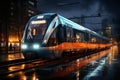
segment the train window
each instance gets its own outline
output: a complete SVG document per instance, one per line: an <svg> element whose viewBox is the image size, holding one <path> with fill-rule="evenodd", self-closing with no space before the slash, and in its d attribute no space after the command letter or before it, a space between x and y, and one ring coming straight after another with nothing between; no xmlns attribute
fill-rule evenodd
<svg viewBox="0 0 120 80"><path fill-rule="evenodd" d="M57 30L57 34L58 44L59 44L65 41L65 34L64 29L62 24L60 24L59 26L58 24Z"/></svg>
<svg viewBox="0 0 120 80"><path fill-rule="evenodd" d="M96 36L91 34L90 37L90 42L93 43L97 43L97 37Z"/></svg>
<svg viewBox="0 0 120 80"><path fill-rule="evenodd" d="M70 42L70 38L71 40L70 35L71 37L70 31L70 27L66 27L66 38L67 42Z"/></svg>
<svg viewBox="0 0 120 80"><path fill-rule="evenodd" d="M79 42L83 42L84 40L84 34L82 33L77 33L76 36L76 41Z"/></svg>
<svg viewBox="0 0 120 80"><path fill-rule="evenodd" d="M51 35L48 41L48 45L47 43L48 46L53 46L57 44L58 44L57 38L56 35L57 29L55 29Z"/></svg>
<svg viewBox="0 0 120 80"><path fill-rule="evenodd" d="M84 35L84 41L88 42L89 40L89 34L85 32Z"/></svg>
<svg viewBox="0 0 120 80"><path fill-rule="evenodd" d="M67 34L67 38L71 37L70 36L70 28L68 27L66 28Z"/></svg>
<svg viewBox="0 0 120 80"><path fill-rule="evenodd" d="M81 32L81 41L84 42L85 41L84 38L84 34L85 33Z"/></svg>
<svg viewBox="0 0 120 80"><path fill-rule="evenodd" d="M74 32L72 27L70 27L66 26L66 41L69 42L73 42L74 41L73 36L74 38Z"/></svg>
<svg viewBox="0 0 120 80"><path fill-rule="evenodd" d="M32 29L28 29L27 39L32 39L33 38L32 33Z"/></svg>
<svg viewBox="0 0 120 80"><path fill-rule="evenodd" d="M81 40L81 34L76 34L76 42L82 41Z"/></svg>
<svg viewBox="0 0 120 80"><path fill-rule="evenodd" d="M74 29L73 32L74 30L74 36L73 34L74 42L83 42L84 40L84 35L85 37L84 32L80 31Z"/></svg>
<svg viewBox="0 0 120 80"><path fill-rule="evenodd" d="M50 37L48 41L48 44L46 45L50 46L54 46L61 43L65 41L65 31L64 33L65 29L64 27L63 29L63 26L61 24L57 26L57 27L53 32Z"/></svg>
<svg viewBox="0 0 120 80"><path fill-rule="evenodd" d="M47 24L43 23L41 25L39 21L39 23L37 22L32 22L29 27L26 34L27 34L27 40L35 40L33 41L38 40L42 41L44 35L47 27Z"/></svg>
<svg viewBox="0 0 120 80"><path fill-rule="evenodd" d="M33 29L33 35L35 36L37 31L35 30L37 29Z"/></svg>
<svg viewBox="0 0 120 80"><path fill-rule="evenodd" d="M92 43L96 43L96 38L94 37L92 37L91 40Z"/></svg>
<svg viewBox="0 0 120 80"><path fill-rule="evenodd" d="M41 21L41 22L39 21L39 24L38 21L37 22L34 21L34 24L31 23L31 25L29 26L30 28L33 29L33 32L34 30L36 31L36 35L40 34L39 35L42 35L43 36L47 27L47 26L46 24L45 21ZM33 22L33 21L32 21ZM44 23L43 23L44 22Z"/></svg>
<svg viewBox="0 0 120 80"><path fill-rule="evenodd" d="M64 27L64 31L65 33L64 34L66 38L65 41L70 42L74 42L74 36L75 38L74 31L75 29L72 28L72 25L68 24L65 24Z"/></svg>
<svg viewBox="0 0 120 80"><path fill-rule="evenodd" d="M71 33L70 31L71 35L70 38L71 36L71 40L73 43L73 39L74 33L73 32L73 28L71 27L70 29Z"/></svg>
<svg viewBox="0 0 120 80"><path fill-rule="evenodd" d="M62 41L66 42L67 38L67 34L66 27L64 24L63 29L63 38L64 40Z"/></svg>
<svg viewBox="0 0 120 80"><path fill-rule="evenodd" d="M96 39L96 43L100 43L101 41L101 40L98 36Z"/></svg>
<svg viewBox="0 0 120 80"><path fill-rule="evenodd" d="M92 35L89 33L88 32L88 36L89 40L87 41L91 42Z"/></svg>

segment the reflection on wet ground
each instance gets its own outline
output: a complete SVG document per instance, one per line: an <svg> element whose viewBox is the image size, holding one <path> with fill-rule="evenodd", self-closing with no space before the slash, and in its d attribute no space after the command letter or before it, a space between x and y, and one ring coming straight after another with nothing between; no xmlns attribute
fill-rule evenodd
<svg viewBox="0 0 120 80"><path fill-rule="evenodd" d="M12 53L8 54L0 54L0 62L8 61L20 59L24 59L24 57L22 53Z"/></svg>
<svg viewBox="0 0 120 80"><path fill-rule="evenodd" d="M113 78L116 76L112 77L110 75L114 73L110 72L112 71L110 70L115 70L117 69L110 66L115 66L114 62L115 64L114 60L120 60L119 57L120 59L120 54L116 54L118 53L118 48L119 47L115 46L111 48L110 47L109 55L108 55L105 57L104 57L98 61L97 60L98 63L95 68L94 65L91 69L88 64L87 67L84 68L86 69L82 69L81 72L82 73L81 76L85 75L83 76L85 77L83 77L79 80L120 80L120 78ZM115 75L120 73L119 71L119 73L115 73L114 74ZM120 65L118 68L120 69Z"/></svg>
<svg viewBox="0 0 120 80"><path fill-rule="evenodd" d="M32 69L28 71L25 72L21 71L15 74L9 74L7 78L7 79L12 80L44 80L48 79L53 80L117 80L117 78L120 73L120 56L118 53L117 55L118 51L118 50L117 46L115 46L109 49L110 50L103 51L99 53L86 57L78 59L68 63L62 64L56 65L58 66L54 66L43 68L38 68ZM28 66L32 66L30 64L28 65L23 64L20 66L13 66L8 68L9 72L10 70L12 71L18 69L23 69ZM101 58L99 57L103 55L104 55L106 55Z"/></svg>

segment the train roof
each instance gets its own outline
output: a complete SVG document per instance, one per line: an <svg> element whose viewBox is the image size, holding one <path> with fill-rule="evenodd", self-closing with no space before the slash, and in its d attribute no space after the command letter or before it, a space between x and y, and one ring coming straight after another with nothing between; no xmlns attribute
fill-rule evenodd
<svg viewBox="0 0 120 80"><path fill-rule="evenodd" d="M82 26L82 25L76 23L60 15L58 15L61 20L64 20L61 22L63 22L69 25L69 23L72 27L73 28L81 31L86 32L93 35L97 36L104 39L108 40L110 39L99 34L94 31L91 30L87 28Z"/></svg>
<svg viewBox="0 0 120 80"><path fill-rule="evenodd" d="M67 24L72 26L72 28L85 32L99 37L106 40L110 40L110 39L99 34L94 31L91 30L87 28L82 26L82 25L76 23L60 15L55 13L42 13L44 14L40 14L32 17L32 19L37 17L40 16L58 16L59 19L62 24Z"/></svg>
<svg viewBox="0 0 120 80"><path fill-rule="evenodd" d="M48 16L46 17L52 16L56 15L55 16L58 14L54 13L42 13L44 14L39 14L32 17L30 18L33 19L38 19L38 17L42 16L46 16L44 17Z"/></svg>

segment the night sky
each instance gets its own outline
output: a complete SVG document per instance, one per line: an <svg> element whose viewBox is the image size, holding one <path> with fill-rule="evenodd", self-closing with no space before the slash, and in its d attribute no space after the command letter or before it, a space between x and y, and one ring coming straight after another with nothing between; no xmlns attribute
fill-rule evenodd
<svg viewBox="0 0 120 80"><path fill-rule="evenodd" d="M108 24L111 28L112 26L112 35L115 35L113 36L120 34L120 26L119 28L120 24L120 4L119 0L38 0L38 10L44 12L50 12L57 13L67 18L73 17L77 17L82 15L86 16L90 16L94 15L94 16L100 13L101 15L101 17L85 18L85 27L87 27L93 30L96 29L101 29L101 24L97 24L97 23L101 23L103 19L107 19L108 20ZM94 23L96 24L89 24L91 23L95 22Z"/></svg>
<svg viewBox="0 0 120 80"><path fill-rule="evenodd" d="M76 17L81 17L82 15L87 16L97 16L95 15L101 14L101 17L85 18L85 24L84 26L91 29L92 30L102 30L102 24L101 24L103 19L107 19L108 20L108 24L111 28L112 26L112 35L115 36L120 34L120 1L118 0L36 0L38 1L37 6L37 8L39 11L44 13L45 12L49 13L50 12L57 13L67 18ZM1 10L0 15L1 15L1 12L6 14L8 13L7 10L7 4L3 4L2 1L0 4L0 12ZM76 22L80 23L80 20L78 19L74 22ZM0 16L1 17L5 18L6 16ZM3 8L2 4L3 5L5 6ZM8 1L3 2L5 3Z"/></svg>

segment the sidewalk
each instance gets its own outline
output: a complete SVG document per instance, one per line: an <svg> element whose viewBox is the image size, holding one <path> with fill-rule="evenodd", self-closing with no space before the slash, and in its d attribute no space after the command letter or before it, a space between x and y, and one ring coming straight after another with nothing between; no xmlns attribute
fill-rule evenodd
<svg viewBox="0 0 120 80"><path fill-rule="evenodd" d="M13 53L11 54L16 53L20 53L21 51L22 50L18 47L14 48L8 48L8 50L7 52L5 47L0 47L0 54L4 54L9 53L7 54Z"/></svg>
<svg viewBox="0 0 120 80"><path fill-rule="evenodd" d="M0 54L0 62L10 61L20 59L24 59L24 57L22 53L20 52L14 52L16 53L12 52L7 53L9 54L4 53Z"/></svg>

